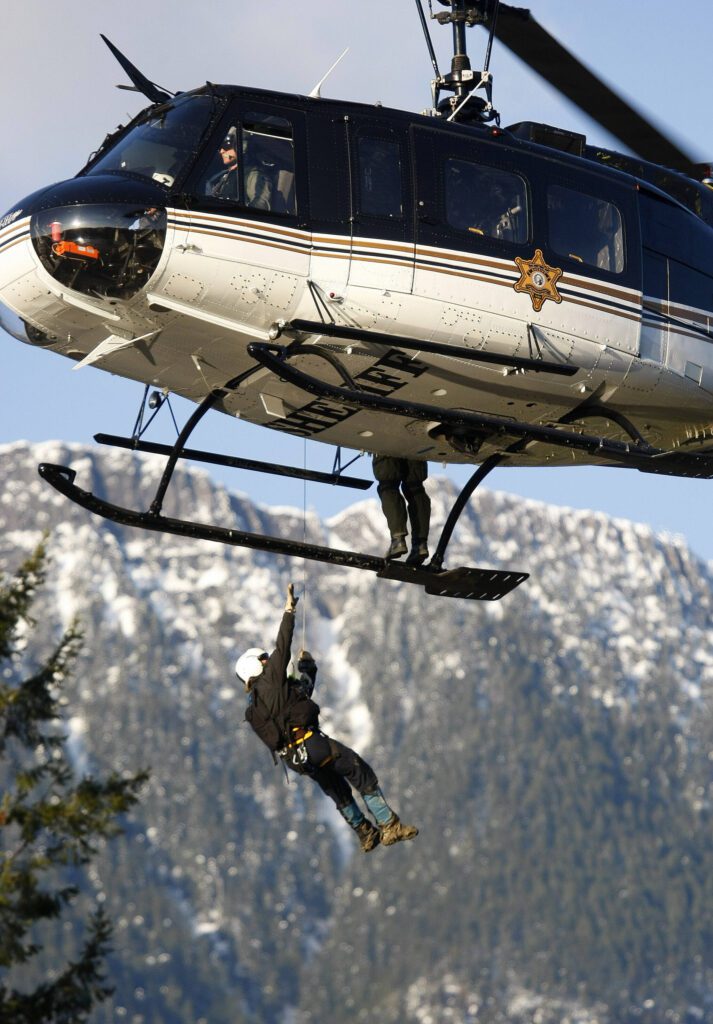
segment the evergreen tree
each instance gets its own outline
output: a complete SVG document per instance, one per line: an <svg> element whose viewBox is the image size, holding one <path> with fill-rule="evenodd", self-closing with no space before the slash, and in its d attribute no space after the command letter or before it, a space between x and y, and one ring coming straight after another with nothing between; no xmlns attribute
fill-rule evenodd
<svg viewBox="0 0 713 1024"><path fill-rule="evenodd" d="M114 772L102 780L86 775L76 782L65 748L66 737L61 733L62 685L81 646L81 635L76 625L70 626L46 661L28 678L22 679L26 638L33 625L30 610L35 592L44 580L46 550L43 542L12 577L0 580L0 772L4 782L0 802L0 970L37 978L37 971L28 970L42 949L40 927L58 918L78 894L78 870L94 857L101 842L121 831L117 818L137 802L137 794L147 777L145 771L124 778ZM105 976L104 961L110 949L111 923L99 905L85 921L86 934L74 958L49 972L29 991L20 991L9 972L0 983L0 1019L12 1024L76 1024L86 1020L93 1007L112 993Z"/></svg>

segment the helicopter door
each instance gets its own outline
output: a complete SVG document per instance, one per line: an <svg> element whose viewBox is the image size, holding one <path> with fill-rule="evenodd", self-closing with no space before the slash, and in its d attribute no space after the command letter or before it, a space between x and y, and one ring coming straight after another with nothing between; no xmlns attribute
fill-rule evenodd
<svg viewBox="0 0 713 1024"><path fill-rule="evenodd" d="M461 138L441 130L414 128L414 150L416 173L416 265L413 293L471 311L457 315L460 324L470 320L473 328L480 320L479 308L485 313L501 313L506 303L504 289L512 275L515 257L530 258L532 254L532 192L529 162L521 159L516 166L505 149L496 143ZM455 315L450 306L443 311L445 316Z"/></svg>
<svg viewBox="0 0 713 1024"><path fill-rule="evenodd" d="M350 254L348 283L351 288L365 288L378 290L383 293L410 293L412 289L414 265L413 203L406 133L384 123L352 117L347 122L350 175Z"/></svg>
<svg viewBox="0 0 713 1024"><path fill-rule="evenodd" d="M558 308L559 327L574 335L631 355L639 354L641 319L642 260L636 192L633 188L603 175L593 175L561 166L548 168L537 197L545 199L545 209L538 207L537 216L545 215L545 230L536 232L537 239L543 238L542 250L547 264L563 271L561 292L563 301Z"/></svg>
<svg viewBox="0 0 713 1024"><path fill-rule="evenodd" d="M644 272L644 308L641 355L696 383L708 392L713 391L713 356L711 352L711 310L713 306L713 253L710 228L700 219L674 201L642 188L639 195L643 242Z"/></svg>
<svg viewBox="0 0 713 1024"><path fill-rule="evenodd" d="M207 322L266 330L274 320L292 316L309 271L309 233L300 227L306 215L306 174L298 161L303 150L303 113L244 99L231 103L189 184L191 205L183 217L187 228L180 268L172 287L181 289Z"/></svg>

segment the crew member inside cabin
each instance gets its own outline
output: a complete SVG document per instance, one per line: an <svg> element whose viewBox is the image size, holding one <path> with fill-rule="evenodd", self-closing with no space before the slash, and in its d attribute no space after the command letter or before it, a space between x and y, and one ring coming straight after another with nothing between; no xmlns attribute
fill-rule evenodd
<svg viewBox="0 0 713 1024"><path fill-rule="evenodd" d="M275 185L273 167L263 154L261 158L250 159L247 144L243 148L243 164L245 195L245 204L254 209L271 210ZM216 198L240 200L240 163L238 156L237 128L232 127L220 143L219 154L224 168L209 180L206 192Z"/></svg>

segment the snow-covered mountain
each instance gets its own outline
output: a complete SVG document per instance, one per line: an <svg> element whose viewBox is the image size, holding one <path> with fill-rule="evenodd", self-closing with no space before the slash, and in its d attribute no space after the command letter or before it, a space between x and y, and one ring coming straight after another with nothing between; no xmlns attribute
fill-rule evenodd
<svg viewBox="0 0 713 1024"><path fill-rule="evenodd" d="M287 580L303 578L303 563L252 551L120 528L73 506L38 478L38 462L72 464L79 485L130 507L147 508L163 468L163 459L54 443L1 447L0 566L10 572L49 529L51 562L47 585L37 604L37 655L77 615L87 638L70 691L68 731L78 768L151 766L152 780L125 841L114 842L89 880L116 920L115 997L99 1019L156 1022L357 1022L583 1021L611 1024L631 1020L713 1020L710 926L702 905L711 894L710 760L713 743L713 614L710 570L679 541L597 513L562 510L483 490L462 518L449 549L448 562L529 571L531 579L498 603L453 601L353 570L307 563L304 625L299 609L296 644L304 639L321 664L317 690L325 728L367 756L395 808L422 828L418 841L362 857L343 822L307 779L287 781L243 722L243 698L231 669L238 652L256 644L269 646L279 622ZM386 543L385 526L376 500L362 501L325 523L298 510L262 508L216 485L200 469L177 470L164 509L166 514L323 543L380 554ZM434 538L456 496L449 481L431 478Z"/></svg>

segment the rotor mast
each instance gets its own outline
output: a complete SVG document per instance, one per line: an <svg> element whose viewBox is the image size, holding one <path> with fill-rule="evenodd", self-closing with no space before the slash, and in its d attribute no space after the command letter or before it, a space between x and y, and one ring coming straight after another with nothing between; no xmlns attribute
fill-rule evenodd
<svg viewBox="0 0 713 1024"><path fill-rule="evenodd" d="M492 77L489 71L489 65L499 0L438 0L444 6L451 9L447 12L432 13L432 0L429 0L430 17L441 25L452 24L453 50L450 73L443 75L439 74L421 5L421 0L416 0L437 77L432 83L434 107L438 114L452 120L463 120L484 122L493 121L499 122L499 116L492 103ZM483 71L473 71L467 51L466 28L483 23L490 30ZM485 99L471 95L480 88L485 92ZM439 101L441 91L453 93L449 97Z"/></svg>
<svg viewBox="0 0 713 1024"><path fill-rule="evenodd" d="M474 82L470 60L467 53L465 11L466 13L465 0L451 0L452 12L450 16L453 32L453 54L450 74L445 76L444 80L446 87L452 89L456 98L461 100L474 88Z"/></svg>

